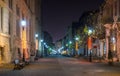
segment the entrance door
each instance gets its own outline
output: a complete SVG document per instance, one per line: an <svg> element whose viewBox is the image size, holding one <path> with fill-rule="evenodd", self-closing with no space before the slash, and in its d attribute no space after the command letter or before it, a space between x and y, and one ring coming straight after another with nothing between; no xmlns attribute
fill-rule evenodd
<svg viewBox="0 0 120 76"><path fill-rule="evenodd" d="M3 61L4 59L4 48L2 47L0 47L0 61Z"/></svg>

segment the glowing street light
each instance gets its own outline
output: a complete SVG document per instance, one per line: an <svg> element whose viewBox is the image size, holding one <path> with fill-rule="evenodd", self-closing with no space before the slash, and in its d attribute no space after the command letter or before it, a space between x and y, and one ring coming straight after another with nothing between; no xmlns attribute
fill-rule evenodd
<svg viewBox="0 0 120 76"><path fill-rule="evenodd" d="M24 20L22 20L21 23L22 26L26 26L26 21Z"/></svg>
<svg viewBox="0 0 120 76"><path fill-rule="evenodd" d="M77 37L74 39L77 41L80 39Z"/></svg>
<svg viewBox="0 0 120 76"><path fill-rule="evenodd" d="M35 38L36 44L36 50L38 50L39 43L38 40L38 34L35 34Z"/></svg>
<svg viewBox="0 0 120 76"><path fill-rule="evenodd" d="M27 57L28 59L28 53L26 53L27 44L26 41L26 31L25 27L26 25L26 21L25 20L21 20L21 23L20 21L22 28L22 41L23 53L23 60L24 62Z"/></svg>
<svg viewBox="0 0 120 76"><path fill-rule="evenodd" d="M88 31L88 35L92 34L92 30L90 28Z"/></svg>
<svg viewBox="0 0 120 76"><path fill-rule="evenodd" d="M41 40L42 43L44 40Z"/></svg>
<svg viewBox="0 0 120 76"><path fill-rule="evenodd" d="M90 29L88 31L89 38L88 36L88 49L90 52L89 61L92 62L92 49L91 51L92 47L92 40L91 35L93 31Z"/></svg>
<svg viewBox="0 0 120 76"><path fill-rule="evenodd" d="M78 53L79 47L78 48L79 44L78 41L79 43L79 37L80 39L79 35L76 35L75 38L75 53L76 57L78 57Z"/></svg>
<svg viewBox="0 0 120 76"><path fill-rule="evenodd" d="M38 36L38 34L35 34L36 39Z"/></svg>
<svg viewBox="0 0 120 76"><path fill-rule="evenodd" d="M69 41L69 44L72 44L72 41Z"/></svg>
<svg viewBox="0 0 120 76"><path fill-rule="evenodd" d="M46 43L43 44L46 45Z"/></svg>

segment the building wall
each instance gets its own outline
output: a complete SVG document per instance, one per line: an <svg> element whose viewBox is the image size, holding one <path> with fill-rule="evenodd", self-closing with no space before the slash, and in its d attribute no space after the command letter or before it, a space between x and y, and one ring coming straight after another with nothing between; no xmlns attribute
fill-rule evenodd
<svg viewBox="0 0 120 76"><path fill-rule="evenodd" d="M22 59L24 54L23 52L23 48L25 51L26 56L24 57L30 59L31 53L34 53L32 52L31 51L32 48L34 51L35 45L34 47L35 43L35 35L34 37L35 33L35 1L33 0L0 0L0 63L9 63L13 61L13 60L17 58L21 58ZM26 21L26 25L23 27L21 23L22 20L25 20Z"/></svg>
<svg viewBox="0 0 120 76"><path fill-rule="evenodd" d="M120 33L117 33L117 53L119 61L120 61Z"/></svg>
<svg viewBox="0 0 120 76"><path fill-rule="evenodd" d="M106 39L106 57L108 57L108 52L110 51L108 51L110 46L108 45L110 41L109 42L109 38L108 35L109 37L109 32L111 28L116 30L116 32L114 33L116 39L114 40L118 41L114 44L118 46L114 47L117 49L115 51L117 56L113 56L115 57L119 57L118 58L116 58L120 60L120 56L119 49L120 45L119 44L119 29L120 15L120 1L118 0L106 0L106 2L103 8L103 19L105 23L104 24L105 28L106 26L106 36L107 34ZM111 37L114 35L111 33L110 32L110 37ZM114 26L115 23L117 26Z"/></svg>
<svg viewBox="0 0 120 76"><path fill-rule="evenodd" d="M10 46L9 39L10 41L9 27L9 11L7 7L8 3L6 1L6 3L0 0L0 63L6 63L10 62L11 57L10 50Z"/></svg>
<svg viewBox="0 0 120 76"><path fill-rule="evenodd" d="M26 58L28 60L32 59L30 58L31 54L31 53L35 53L30 50L34 50L35 48L34 44L35 46L35 38L34 40L35 36L35 16L34 12L35 12L34 8L35 4L33 3L36 3L32 0L26 0L28 1L20 0L22 1L18 1L17 3L19 7L17 8L20 8L20 18L19 22L20 26L20 31L21 33L19 38L19 35L18 37L16 32L16 35L17 36L16 40L18 42L20 42L20 45L16 46L17 49L16 50L17 52L20 46L20 49L21 53L20 51L21 56L19 56L23 59L24 57L26 61ZM26 25L24 26L22 26L21 21L24 20L26 21ZM16 26L18 26L17 23ZM17 30L15 31L17 32ZM15 43L17 44L19 43Z"/></svg>
<svg viewBox="0 0 120 76"><path fill-rule="evenodd" d="M38 43L38 46L36 50L38 54L37 55L41 56L43 52L44 48L43 41L44 43L44 35L43 37L44 34L42 32L42 11L41 13L42 6L42 2L41 4L42 0L35 0L35 15L36 13L35 20L35 25L36 23L35 30L35 34L39 35L38 36L36 39L38 41L35 43Z"/></svg>

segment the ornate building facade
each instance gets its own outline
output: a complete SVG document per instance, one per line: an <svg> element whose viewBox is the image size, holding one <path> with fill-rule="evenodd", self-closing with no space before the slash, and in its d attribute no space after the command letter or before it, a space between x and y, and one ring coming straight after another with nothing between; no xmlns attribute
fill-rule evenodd
<svg viewBox="0 0 120 76"><path fill-rule="evenodd" d="M107 52L106 57L109 58L109 53L112 52L113 60L114 61L119 60L120 62L120 43L119 45L120 41L120 22L119 24L120 20L120 0L105 0L105 4L103 6L102 13L103 11L102 16L102 22L106 29L106 54Z"/></svg>
<svg viewBox="0 0 120 76"><path fill-rule="evenodd" d="M22 60L24 61L29 60L30 62L31 56L31 55L35 55L36 51L35 53L35 41L36 25L37 27L36 22L36 17L38 16L35 16L35 6L36 8L35 4L36 0L0 0L0 63L9 63L13 61L13 60L17 58Z"/></svg>

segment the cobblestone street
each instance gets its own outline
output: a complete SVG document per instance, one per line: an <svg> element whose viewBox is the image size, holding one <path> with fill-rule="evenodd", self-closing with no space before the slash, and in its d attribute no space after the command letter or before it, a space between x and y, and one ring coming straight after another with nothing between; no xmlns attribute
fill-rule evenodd
<svg viewBox="0 0 120 76"><path fill-rule="evenodd" d="M112 66L108 66L107 64L103 63L93 63L93 62L91 63L81 59L72 58L60 56L52 56L45 58L41 58L37 61L33 63L32 63L29 65L24 67L23 69L19 70L12 70L12 67L6 68L1 68L0 71L0 76L120 76L120 67Z"/></svg>

